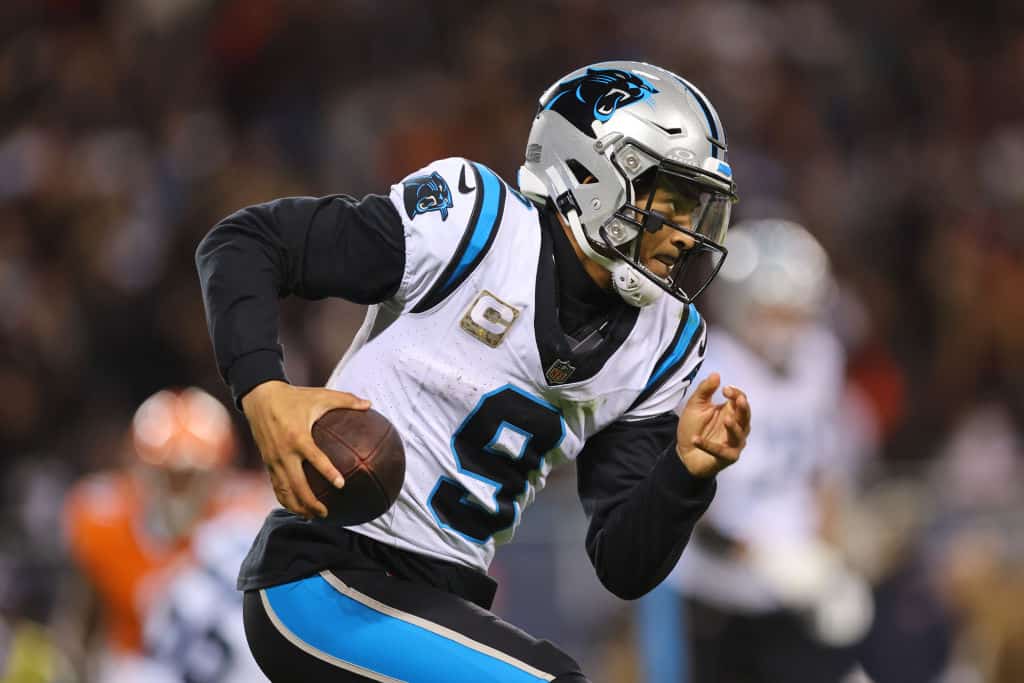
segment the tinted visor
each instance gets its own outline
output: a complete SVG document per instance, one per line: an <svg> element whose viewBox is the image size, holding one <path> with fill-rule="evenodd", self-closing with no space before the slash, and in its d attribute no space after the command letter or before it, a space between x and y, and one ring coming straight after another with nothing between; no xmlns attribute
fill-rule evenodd
<svg viewBox="0 0 1024 683"><path fill-rule="evenodd" d="M676 298L686 302L693 301L709 284L723 264L727 251L722 245L728 228L732 203L736 200L732 190L717 178L700 170L663 163L634 180L635 195L634 204L627 204L620 209L609 224L619 219L639 231L639 236L628 243L615 245L603 226L600 233L608 248ZM663 230L676 230L679 234L666 234Z"/></svg>

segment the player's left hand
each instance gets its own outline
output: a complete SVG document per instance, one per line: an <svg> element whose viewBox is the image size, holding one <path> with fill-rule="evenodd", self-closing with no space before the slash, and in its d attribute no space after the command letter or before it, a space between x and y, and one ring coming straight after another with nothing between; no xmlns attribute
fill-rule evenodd
<svg viewBox="0 0 1024 683"><path fill-rule="evenodd" d="M715 404L712 399L721 382L719 374L713 373L698 386L681 413L677 433L677 453L689 472L698 477L710 477L737 461L750 433L751 413L749 402L743 391L731 385L723 389L725 403Z"/></svg>

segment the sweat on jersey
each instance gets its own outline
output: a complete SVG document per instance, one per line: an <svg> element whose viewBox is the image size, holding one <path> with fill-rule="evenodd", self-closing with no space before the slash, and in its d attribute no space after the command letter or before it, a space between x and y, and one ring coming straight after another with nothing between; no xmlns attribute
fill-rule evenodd
<svg viewBox="0 0 1024 683"><path fill-rule="evenodd" d="M715 480L692 478L675 453L676 408L702 362L707 329L696 309L667 296L643 309L632 308L598 288L587 276L552 211L529 202L483 165L454 157L434 163L392 186L389 196L288 198L246 208L222 220L199 245L197 261L218 366L237 400L260 382L285 378L278 336L278 298L293 294L310 300L331 295L370 306L366 322L326 385L366 398L397 427L407 454L406 480L397 502L384 516L344 532L321 520L306 522L279 509L269 517L240 573L239 588L248 590L290 581L343 562L349 555L331 550L353 534L401 552L484 574L498 545L511 539L522 514L555 465L577 461L579 495L590 522L585 546L599 578L612 593L627 599L642 595L663 580L681 554L694 525L714 496Z"/></svg>

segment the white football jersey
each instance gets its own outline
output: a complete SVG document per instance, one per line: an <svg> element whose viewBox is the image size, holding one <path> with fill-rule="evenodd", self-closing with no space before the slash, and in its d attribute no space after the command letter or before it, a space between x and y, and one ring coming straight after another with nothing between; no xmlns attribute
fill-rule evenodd
<svg viewBox="0 0 1024 683"><path fill-rule="evenodd" d="M247 511L231 510L201 524L194 533L192 544L193 563L178 570L162 596L146 614L144 625L144 644L153 666L161 666L165 672L163 678L151 680L161 683L165 680L183 683L257 683L267 680L253 658L245 636L242 615L242 593L235 589L235 575L262 521L262 515Z"/></svg>
<svg viewBox="0 0 1024 683"><path fill-rule="evenodd" d="M779 374L761 358L722 329L711 328L712 347L704 375L713 370L720 373L724 381L741 387L747 394L753 411L753 426L740 462L719 474L716 497L702 519L731 539L755 547L797 547L816 540L821 521L816 480L826 474L836 449L833 442L836 419L843 391L845 359L838 339L825 328L813 327L801 335L791 357L797 359L786 374ZM715 555L699 543L690 543L670 581L683 592L714 602L752 610L773 609L778 602L764 581L746 564Z"/></svg>
<svg viewBox="0 0 1024 683"><path fill-rule="evenodd" d="M390 196L405 225L406 263L401 286L392 299L370 309L366 322L327 385L366 398L398 428L406 451L406 478L397 503L382 517L352 529L387 544L486 571L498 544L507 542L553 466L575 458L588 438L618 419L638 420L673 410L684 394L704 354L705 326L697 310L666 295L645 309L630 308L610 321L604 335L619 343L604 346L606 358L595 363L600 351L576 358L567 346L557 318L557 278L550 241L536 208L483 165L456 158L438 161L392 187Z"/></svg>

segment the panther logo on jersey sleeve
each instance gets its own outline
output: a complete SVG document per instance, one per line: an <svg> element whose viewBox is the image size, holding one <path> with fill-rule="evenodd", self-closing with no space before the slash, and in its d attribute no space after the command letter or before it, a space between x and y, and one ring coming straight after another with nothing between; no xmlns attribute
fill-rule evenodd
<svg viewBox="0 0 1024 683"><path fill-rule="evenodd" d="M593 121L607 122L618 108L646 100L658 91L646 79L633 73L617 69L590 68L584 75L559 84L543 109L558 111L588 136L595 136L591 127Z"/></svg>
<svg viewBox="0 0 1024 683"><path fill-rule="evenodd" d="M428 175L415 176L404 181L404 204L408 216L411 220L418 215L436 211L441 214L442 220L446 220L448 216L448 210L454 206L449 186L443 177L436 171Z"/></svg>
<svg viewBox="0 0 1024 683"><path fill-rule="evenodd" d="M411 174L391 188L390 197L397 211L401 214L405 229L406 263L405 276L391 303L399 308L409 305L412 312L421 312L434 306L453 292L473 272L489 251L504 213L508 187L494 172L482 165L459 157L453 157L437 161ZM450 188L456 185L461 174L470 187L469 194L460 194L456 205Z"/></svg>

